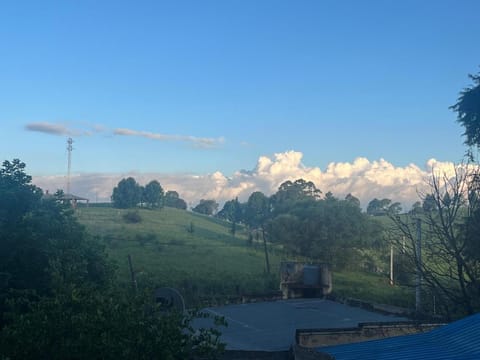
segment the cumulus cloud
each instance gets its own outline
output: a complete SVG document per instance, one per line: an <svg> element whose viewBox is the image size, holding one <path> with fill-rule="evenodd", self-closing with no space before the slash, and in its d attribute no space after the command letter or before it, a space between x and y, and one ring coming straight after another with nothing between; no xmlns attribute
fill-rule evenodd
<svg viewBox="0 0 480 360"><path fill-rule="evenodd" d="M100 132L103 131L101 125L93 125L81 126L84 128L76 128L69 124L56 123L46 122L33 122L25 125L25 129L28 131L39 132L52 135L63 136L89 136L96 132Z"/></svg>
<svg viewBox="0 0 480 360"><path fill-rule="evenodd" d="M359 198L364 209L373 198L388 198L401 203L407 210L418 198L418 192L426 191L426 184L433 171L441 171L451 175L455 164L448 162L442 162L432 159L427 162L423 169L413 163L399 168L384 159L371 161L363 157L356 158L353 162L331 162L323 172L319 167L307 167L302 163L303 153L295 151L288 151L270 156L260 156L256 165L250 170L240 170L229 176L218 171L210 174L196 175L186 174L144 173L112 174L74 174L71 179L72 193L89 198L92 201L109 201L112 190L122 178L133 176L142 186L154 179L158 180L165 190L175 190L192 206L196 205L200 199L214 199L220 203L238 197L240 201L246 201L252 192L261 191L268 195L274 194L283 181L301 179L313 182L324 193L330 191L339 198L343 198L350 193ZM53 191L59 188L65 188L66 181L65 176L34 177L34 183L43 188Z"/></svg>
<svg viewBox="0 0 480 360"><path fill-rule="evenodd" d="M140 131L124 128L118 128L113 131L114 135L129 136L136 136L161 141L180 141L187 142L191 143L197 147L204 148L209 148L217 146L221 144L225 141L223 137L217 138L211 138L190 136L178 135L171 135L158 133L154 133L146 131Z"/></svg>

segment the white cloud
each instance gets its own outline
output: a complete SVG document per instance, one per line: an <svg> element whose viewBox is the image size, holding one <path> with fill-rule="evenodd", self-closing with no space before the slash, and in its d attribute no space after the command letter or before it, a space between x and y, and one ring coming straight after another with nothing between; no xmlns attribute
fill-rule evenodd
<svg viewBox="0 0 480 360"><path fill-rule="evenodd" d="M90 136L97 133L107 133L120 136L133 136L146 138L159 141L168 141L187 142L198 148L213 148L225 143L225 137L212 138L206 137L199 137L187 135L172 135L159 133L155 133L147 131L139 131L126 128L118 128L111 130L100 124L91 124L87 122L77 123L74 125L70 122L63 123L41 122L32 122L25 125L25 130L29 131L38 132L51 135L76 137L81 136Z"/></svg>
<svg viewBox="0 0 480 360"><path fill-rule="evenodd" d="M225 139L223 137L217 138L210 138L190 136L176 135L171 135L158 133L154 133L145 131L140 131L124 128L118 128L113 131L113 135L130 136L136 136L161 141L179 141L188 142L193 144L198 147L203 148L209 148L217 146L224 143Z"/></svg>
<svg viewBox="0 0 480 360"><path fill-rule="evenodd" d="M197 204L200 199L215 199L220 203L238 196L244 202L253 191L261 191L268 195L273 194L284 181L302 178L315 183L324 193L331 191L335 196L342 198L350 193L359 198L364 208L372 198L386 198L401 202L407 210L418 198L418 191L425 191L426 181L434 169L450 174L453 172L454 163L442 162L433 159L429 160L423 169L414 164L398 167L383 159L373 161L360 157L351 162L330 163L323 172L319 167L307 167L302 162L303 153L295 151L288 151L283 153L278 153L271 157L261 155L252 171L240 170L229 177L218 171L214 173L201 175L153 173L105 174L74 174L71 180L72 192L81 196L87 197L92 201L108 201L114 186L124 177L133 176L142 186L154 179L158 180L165 190L175 190L185 199L190 206ZM34 177L34 183L43 188L54 192L57 188L64 188L66 181L65 176Z"/></svg>
<svg viewBox="0 0 480 360"><path fill-rule="evenodd" d="M63 136L89 136L96 132L100 129L98 125L89 126L89 129L80 129L72 127L70 124L57 123L45 122L33 122L25 125L25 129L28 131L39 132L52 135Z"/></svg>

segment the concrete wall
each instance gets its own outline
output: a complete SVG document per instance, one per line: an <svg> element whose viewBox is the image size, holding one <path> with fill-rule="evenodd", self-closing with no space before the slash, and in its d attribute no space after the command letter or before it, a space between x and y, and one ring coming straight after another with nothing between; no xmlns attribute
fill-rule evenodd
<svg viewBox="0 0 480 360"><path fill-rule="evenodd" d="M227 350L221 358L221 360L282 360L292 360L294 359L292 351L251 351L231 350Z"/></svg>
<svg viewBox="0 0 480 360"><path fill-rule="evenodd" d="M400 322L398 323L387 323L389 324L369 323L361 324L355 328L331 329L298 329L296 332L296 343L301 346L309 348L359 342L365 341L412 334L429 331L445 324L423 324L408 322Z"/></svg>

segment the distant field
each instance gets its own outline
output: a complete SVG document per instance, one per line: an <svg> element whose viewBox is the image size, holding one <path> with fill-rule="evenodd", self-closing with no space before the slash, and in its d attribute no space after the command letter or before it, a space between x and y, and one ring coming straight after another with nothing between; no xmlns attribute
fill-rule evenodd
<svg viewBox="0 0 480 360"><path fill-rule="evenodd" d="M119 280L129 286L130 278L128 263L128 255L132 257L133 266L139 286L145 285L156 286L169 286L178 288L191 304L214 304L242 294L259 294L279 289L279 266L282 259L292 259L285 256L279 247L269 245L269 254L272 273L269 277L265 275L265 261L262 243L256 242L248 244L244 227L239 227L235 239L230 232L230 227L228 223L218 219L172 208L164 208L159 210L137 209L143 222L131 224L124 221L123 215L132 210L122 210L105 207L81 207L76 213L79 220L93 236L97 236L106 247L108 254L118 265ZM339 296L356 298L368 301L404 306L410 305L412 297L410 290L389 286L386 278L371 274L342 272L333 274L335 293Z"/></svg>

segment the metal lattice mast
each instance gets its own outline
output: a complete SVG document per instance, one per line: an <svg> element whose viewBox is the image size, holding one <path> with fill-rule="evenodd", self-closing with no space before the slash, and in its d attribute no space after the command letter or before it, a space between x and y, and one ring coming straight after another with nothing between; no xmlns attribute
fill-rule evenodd
<svg viewBox="0 0 480 360"><path fill-rule="evenodd" d="M72 138L68 138L67 142L68 160L67 182L67 186L66 193L69 194L70 194L70 182L71 164L71 155L73 148L73 140Z"/></svg>

